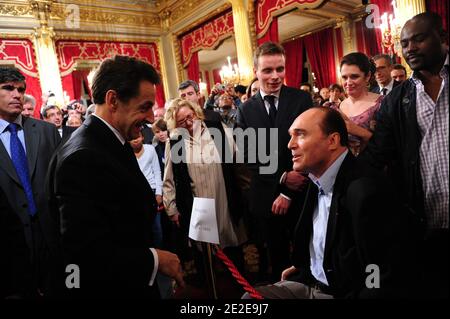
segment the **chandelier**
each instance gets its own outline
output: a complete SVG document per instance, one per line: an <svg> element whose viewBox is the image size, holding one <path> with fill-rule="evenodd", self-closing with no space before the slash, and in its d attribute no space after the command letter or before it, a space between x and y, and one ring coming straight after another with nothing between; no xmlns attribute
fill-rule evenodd
<svg viewBox="0 0 450 319"><path fill-rule="evenodd" d="M381 30L382 38L382 44L385 49L391 54L396 54L397 56L401 56L401 52L402 50L400 42L400 37L401 31L403 26L410 17L412 10L409 5L401 10L400 11L397 5L395 0L390 3L393 7L393 14L389 14L385 11L381 16L381 22L379 26Z"/></svg>
<svg viewBox="0 0 450 319"><path fill-rule="evenodd" d="M235 85L240 83L240 72L239 68L237 64L232 65L230 56L227 57L228 64L223 66L222 67L219 73L221 78L222 82L226 84L231 84Z"/></svg>

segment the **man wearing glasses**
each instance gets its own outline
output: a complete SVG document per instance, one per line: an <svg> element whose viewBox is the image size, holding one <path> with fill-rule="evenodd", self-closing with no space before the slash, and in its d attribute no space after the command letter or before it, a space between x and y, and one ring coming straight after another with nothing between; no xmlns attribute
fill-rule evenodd
<svg viewBox="0 0 450 319"><path fill-rule="evenodd" d="M14 266L14 270L22 272L22 276L28 279L26 287L13 287L11 294L16 298L33 298L45 296L49 288L48 284L49 276L49 262L55 247L54 226L49 217L49 211L44 191L44 184L49 161L60 141L60 137L54 125L28 117L21 116L26 88L25 78L17 68L0 67L0 187L5 193L10 205L21 221L30 256L31 266L20 263Z"/></svg>

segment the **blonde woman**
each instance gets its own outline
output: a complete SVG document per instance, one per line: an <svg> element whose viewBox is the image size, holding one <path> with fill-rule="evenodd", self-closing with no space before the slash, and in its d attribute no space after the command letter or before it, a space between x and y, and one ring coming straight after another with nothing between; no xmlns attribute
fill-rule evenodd
<svg viewBox="0 0 450 319"><path fill-rule="evenodd" d="M225 134L225 129L222 123L205 119L201 108L191 102L180 99L175 99L168 108L165 117L171 140L166 145L166 164L163 184L164 202L167 214L174 224L178 226L183 236L179 250L182 258L187 249L188 234L193 197L211 198L215 199L216 217L218 226L220 246L225 249L225 253L236 262L238 267L243 268L243 258L241 246L247 239L242 220L242 205L233 169L235 164L224 161L224 155L232 153L234 141ZM200 265L196 262L197 270Z"/></svg>

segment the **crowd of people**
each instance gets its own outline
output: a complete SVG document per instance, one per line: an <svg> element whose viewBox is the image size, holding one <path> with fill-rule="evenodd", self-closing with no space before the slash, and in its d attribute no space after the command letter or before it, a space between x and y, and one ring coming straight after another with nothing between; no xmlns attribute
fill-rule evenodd
<svg viewBox="0 0 450 319"><path fill-rule="evenodd" d="M422 13L407 21L401 32L402 53L412 72L409 79L405 67L393 63L391 56L381 54L371 57L359 52L348 53L340 61L340 82L315 90L310 83L301 83L297 89L284 85L286 62L283 46L267 41L256 49L254 59L255 79L248 85L216 84L204 103L197 83L190 79L179 84L177 98L169 101L165 107L155 108L155 86L162 80L153 66L131 57L117 56L104 60L94 76L91 89L94 103L88 108L77 100L62 108L45 100L38 119L33 118L36 99L26 94L26 80L17 68L0 68L0 298L14 299L67 298L173 298L173 288L184 289L187 263L192 262L201 285L205 285L205 247L188 237L194 198L214 198L219 245L241 273L246 276L243 245L251 242L258 251L257 291L265 298L325 299L336 298L448 298L448 204L449 200L448 117L449 64L447 36L439 16L433 13ZM253 131L256 142L237 136ZM83 279L67 271L70 265L75 265Z"/></svg>

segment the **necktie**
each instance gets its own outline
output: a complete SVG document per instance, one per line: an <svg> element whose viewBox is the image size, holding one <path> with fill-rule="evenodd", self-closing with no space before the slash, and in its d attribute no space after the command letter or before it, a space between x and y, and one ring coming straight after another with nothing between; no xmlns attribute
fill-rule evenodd
<svg viewBox="0 0 450 319"><path fill-rule="evenodd" d="M10 139L10 143L11 159L24 190L28 203L28 210L30 215L33 216L36 214L37 210L33 195L28 167L27 159L24 148L21 142L18 137L17 132L17 124L11 122L8 127L11 134Z"/></svg>
<svg viewBox="0 0 450 319"><path fill-rule="evenodd" d="M387 94L387 88L383 88L381 91L381 93L383 96Z"/></svg>
<svg viewBox="0 0 450 319"><path fill-rule="evenodd" d="M277 110L275 106L275 96L271 95L267 95L263 98L269 103L270 106L269 111L269 118L271 123L271 127L275 127L275 123L277 112Z"/></svg>

